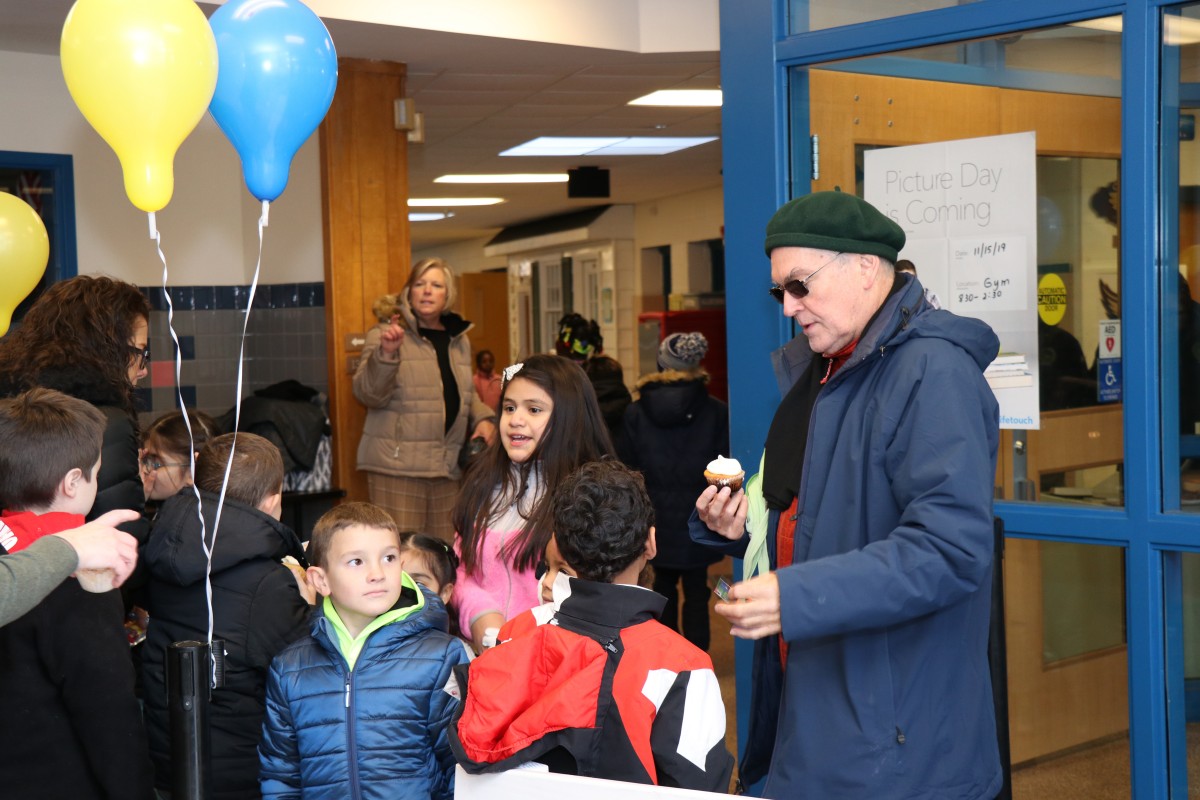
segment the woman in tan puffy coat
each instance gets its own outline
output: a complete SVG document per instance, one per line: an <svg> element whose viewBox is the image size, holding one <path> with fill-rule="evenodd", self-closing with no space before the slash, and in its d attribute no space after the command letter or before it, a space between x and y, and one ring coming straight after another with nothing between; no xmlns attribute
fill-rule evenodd
<svg viewBox="0 0 1200 800"><path fill-rule="evenodd" d="M449 543L454 535L450 517L460 477L458 457L465 441L472 436L483 436L490 444L495 435L494 412L475 395L471 349L467 334L472 324L447 309L454 304L456 293L452 268L439 258L418 261L399 295L381 297L374 307L381 323L369 332L353 382L354 396L368 408L357 456L357 467L367 473L370 499L393 515L400 529L431 533Z"/></svg>

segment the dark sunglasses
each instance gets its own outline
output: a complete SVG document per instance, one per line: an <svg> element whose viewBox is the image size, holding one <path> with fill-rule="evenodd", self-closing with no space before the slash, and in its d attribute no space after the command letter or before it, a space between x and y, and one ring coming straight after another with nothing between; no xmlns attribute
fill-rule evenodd
<svg viewBox="0 0 1200 800"><path fill-rule="evenodd" d="M838 259L842 253L836 253L833 257L824 263L802 280L790 280L781 286L777 284L771 286L769 290L770 295L779 303L783 303L785 291L794 298L799 300L807 297L810 292L808 284L821 270Z"/></svg>
<svg viewBox="0 0 1200 800"><path fill-rule="evenodd" d="M141 358L138 367L139 369L143 368L150 359L151 353L149 345L144 348L140 348L134 345L127 345L132 357Z"/></svg>

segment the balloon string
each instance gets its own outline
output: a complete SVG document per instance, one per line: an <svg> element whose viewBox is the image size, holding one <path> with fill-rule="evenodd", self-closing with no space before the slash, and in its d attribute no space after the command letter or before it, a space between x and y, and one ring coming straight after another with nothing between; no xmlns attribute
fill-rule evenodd
<svg viewBox="0 0 1200 800"><path fill-rule="evenodd" d="M255 270L248 297L239 352L235 402L234 437L224 472L214 525L213 540L214 545L220 522L237 442L238 431L240 427L240 413L241 409L246 335L260 274L263 248L263 229L268 225L264 200L264 212L258 223L259 250ZM210 580L211 568L211 550L210 552L206 575L206 582ZM211 604L209 642L211 647ZM215 682L215 661L214 663L214 684Z"/></svg>
<svg viewBox="0 0 1200 800"><path fill-rule="evenodd" d="M163 265L162 276L162 289L167 306L169 332L174 343L175 354L174 361L174 372L176 392L189 440L189 474L195 475L195 443L194 434L181 391L181 374L182 356L179 338L173 324L174 311L173 304L168 288L169 271L167 260L161 246L161 236L155 227L154 212L149 212L151 236L155 240L157 253ZM205 555L207 563L205 581L205 591L207 610L207 640L210 650L213 637L214 619L211 574L212 550L208 543L200 493L193 480L190 485L197 501L196 512L200 525L202 549ZM216 531L214 527L214 543Z"/></svg>

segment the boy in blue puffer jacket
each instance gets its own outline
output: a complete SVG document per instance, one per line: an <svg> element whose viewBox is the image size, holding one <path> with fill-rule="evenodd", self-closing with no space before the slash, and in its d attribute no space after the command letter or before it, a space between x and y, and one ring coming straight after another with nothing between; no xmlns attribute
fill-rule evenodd
<svg viewBox="0 0 1200 800"><path fill-rule="evenodd" d="M460 697L452 669L470 660L465 644L447 634L447 612L436 594L424 590L400 569L399 533L390 515L369 503L346 503L318 519L308 549L309 577L323 598L314 617L311 634L283 650L273 661L267 688L267 708L260 753L263 798L450 799L453 795L454 759L445 732Z"/></svg>

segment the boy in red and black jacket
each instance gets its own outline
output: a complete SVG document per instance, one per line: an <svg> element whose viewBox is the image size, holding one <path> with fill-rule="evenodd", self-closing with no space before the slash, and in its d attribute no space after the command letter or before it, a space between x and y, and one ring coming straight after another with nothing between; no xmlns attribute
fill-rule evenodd
<svg viewBox="0 0 1200 800"><path fill-rule="evenodd" d="M6 798L96 798L106 800L152 800L154 793L146 737L134 689L134 669L124 628L124 611L115 573L78 570L23 616L0 628L0 718L3 722L3 755L0 759L0 792ZM38 388L0 402L0 545L10 551L23 549L41 538L82 525L96 498L106 417L89 403L52 390Z"/></svg>
<svg viewBox="0 0 1200 800"><path fill-rule="evenodd" d="M638 585L639 576L655 552L652 506L640 475L613 460L586 464L565 481L553 499L555 532L548 545L541 585L544 604L509 621L500 631L498 646L456 670L464 698L450 729L450 743L460 764L470 773L502 771L532 760L547 764L551 771L635 782L721 792L728 789L733 760L725 746L725 710L709 656L657 620L666 599Z"/></svg>

